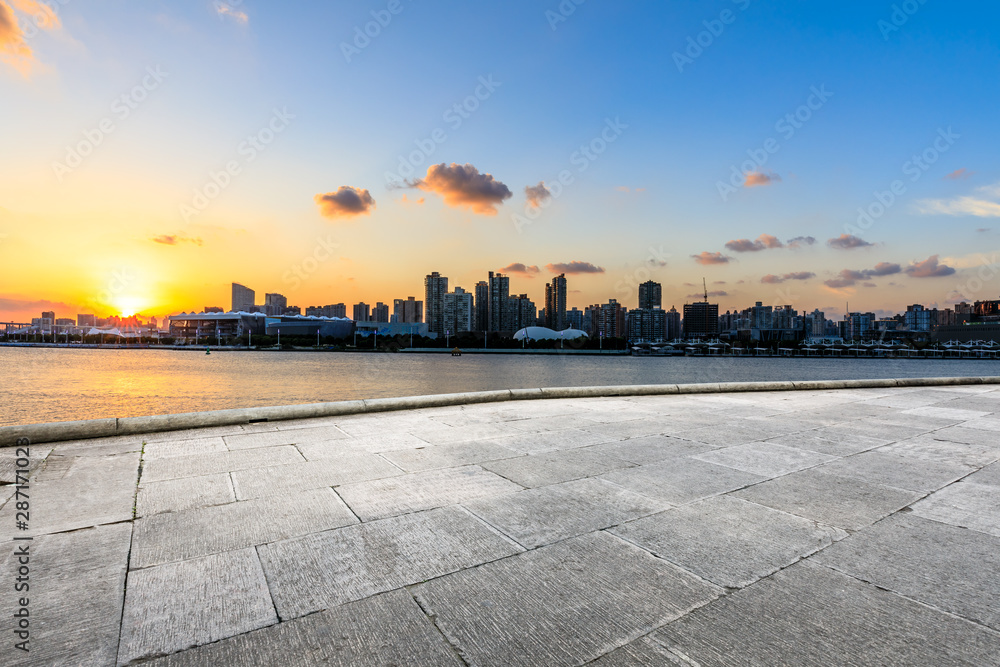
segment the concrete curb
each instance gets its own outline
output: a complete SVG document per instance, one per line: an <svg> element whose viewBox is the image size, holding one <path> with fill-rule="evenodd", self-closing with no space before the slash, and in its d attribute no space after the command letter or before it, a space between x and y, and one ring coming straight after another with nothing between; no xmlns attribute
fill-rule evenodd
<svg viewBox="0 0 1000 667"><path fill-rule="evenodd" d="M278 421L516 400L716 393L775 391L822 390L1000 384L1000 377L954 377L950 378L917 378L857 380L756 382L603 386L519 389L357 400L322 403L237 409L124 418L108 418L80 421L58 422L0 427L0 446L6 446L65 441L219 426L237 425L263 421Z"/></svg>

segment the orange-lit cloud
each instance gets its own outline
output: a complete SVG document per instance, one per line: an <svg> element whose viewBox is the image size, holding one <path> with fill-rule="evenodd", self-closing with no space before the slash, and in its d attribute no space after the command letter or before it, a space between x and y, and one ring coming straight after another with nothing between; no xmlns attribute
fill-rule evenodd
<svg viewBox="0 0 1000 667"><path fill-rule="evenodd" d="M776 284L781 283L787 280L807 280L814 277L817 274L810 272L794 272L790 273L787 273L780 276L769 274L762 277L760 282L766 284Z"/></svg>
<svg viewBox="0 0 1000 667"><path fill-rule="evenodd" d="M546 265L546 268L553 273L562 274L575 274L598 273L604 273L605 269L589 262L577 261L573 261L566 263L550 263Z"/></svg>
<svg viewBox="0 0 1000 667"><path fill-rule="evenodd" d="M873 244L853 235L843 234L838 237L829 239L826 243L831 247L844 250L873 246Z"/></svg>
<svg viewBox="0 0 1000 667"><path fill-rule="evenodd" d="M714 291L708 292L707 296L710 298L713 297L723 297L728 296L728 292L721 290L719 291ZM704 298L706 293L702 292L700 293L688 294L686 298Z"/></svg>
<svg viewBox="0 0 1000 667"><path fill-rule="evenodd" d="M406 205L412 204L421 205L425 204L425 197L420 197L414 200L408 199L407 195L403 194L400 202Z"/></svg>
<svg viewBox="0 0 1000 667"><path fill-rule="evenodd" d="M956 270L950 266L939 263L939 255L932 255L926 260L918 262L914 262L905 269L905 273L915 278L941 277L954 274Z"/></svg>
<svg viewBox="0 0 1000 667"><path fill-rule="evenodd" d="M542 180L535 186L525 186L525 194L529 204L536 207L540 205L542 202L551 198L551 193Z"/></svg>
<svg viewBox="0 0 1000 667"><path fill-rule="evenodd" d="M483 215L496 215L502 202L514 195L504 183L497 180L489 173L480 173L476 167L468 163L464 165L440 163L429 167L425 177L409 184L422 190L440 195L447 205L458 208L466 208Z"/></svg>
<svg viewBox="0 0 1000 667"><path fill-rule="evenodd" d="M754 252L768 249L783 248L784 244L780 240L773 236L766 234L762 234L757 240L753 241L746 239L731 240L725 244L726 249L736 252Z"/></svg>
<svg viewBox="0 0 1000 667"><path fill-rule="evenodd" d="M60 25L60 21L51 7L36 0L0 0L0 62L10 66L25 76L29 75L33 66L36 62L32 51L26 41L26 35L18 21L18 14L25 15L25 20L34 24L39 29L57 29Z"/></svg>
<svg viewBox="0 0 1000 667"><path fill-rule="evenodd" d="M703 265L713 265L729 263L731 259L730 257L722 255L721 252L715 252L713 253L705 251L697 255L692 255L696 262Z"/></svg>
<svg viewBox="0 0 1000 667"><path fill-rule="evenodd" d="M976 172L969 172L966 168L960 168L948 174L943 177L944 180L963 180L968 178Z"/></svg>
<svg viewBox="0 0 1000 667"><path fill-rule="evenodd" d="M500 269L500 273L509 274L519 274L529 278L536 274L540 273L540 268L536 265L526 265L523 263L517 262Z"/></svg>
<svg viewBox="0 0 1000 667"><path fill-rule="evenodd" d="M786 242L788 247L796 250L804 245L813 245L816 241L815 237L809 236L801 236L790 239Z"/></svg>
<svg viewBox="0 0 1000 667"><path fill-rule="evenodd" d="M371 210L375 208L375 201L368 190L346 186L340 186L337 191L324 194L318 194L314 196L314 201L319 205L321 214L325 217L333 219L349 218L364 214L370 214Z"/></svg>
<svg viewBox="0 0 1000 667"><path fill-rule="evenodd" d="M160 244L173 246L182 243L191 243L195 245L202 246L204 241L201 238L180 236L176 235L160 235L150 238L154 242Z"/></svg>
<svg viewBox="0 0 1000 667"><path fill-rule="evenodd" d="M758 171L747 172L743 185L745 187L749 187L766 186L771 184L776 181L780 181L781 179L779 175L774 173L766 173Z"/></svg>
<svg viewBox="0 0 1000 667"><path fill-rule="evenodd" d="M899 264L887 262L880 262L872 269L866 269L861 271L845 269L841 271L836 278L824 281L825 285L833 289L841 289L845 287L853 286L859 282L868 280L874 277L879 277L901 273L902 269ZM865 286L872 286L866 282ZM936 255L934 258L936 263Z"/></svg>

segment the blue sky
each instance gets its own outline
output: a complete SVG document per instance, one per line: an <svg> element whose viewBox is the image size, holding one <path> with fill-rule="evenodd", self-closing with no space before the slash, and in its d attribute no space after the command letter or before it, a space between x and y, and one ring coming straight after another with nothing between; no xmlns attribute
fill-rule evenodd
<svg viewBox="0 0 1000 667"><path fill-rule="evenodd" d="M845 300L858 308L897 311L914 302L945 306L957 299L998 298L996 282L975 283L997 247L997 34L999 10L987 2L606 2L383 2L264 2L55 3L57 25L21 37L31 56L0 62L0 115L7 147L0 159L0 258L15 270L0 288L0 313L29 312L46 299L68 309L130 302L153 314L227 303L230 280L285 294L298 306L421 296L423 275L437 270L468 290L489 271L520 263L539 271L512 274L512 290L541 299L550 264L588 263L591 272L570 275L571 307L614 299L635 306L634 283L648 277L664 283L664 300L680 307L704 277L724 310L763 301L842 312ZM108 116L116 127L69 173L53 167ZM183 209L232 160L240 169L202 211L185 217ZM149 67L164 74L123 119L112 112L113 102L145 81ZM324 209L314 197L366 191L375 207ZM277 109L285 126L249 161L240 146L271 123ZM858 208L871 209L897 182L892 204L866 227L857 226ZM457 171L427 172L436 163L472 165L479 180L460 191ZM387 172L399 172L400 159L413 164L412 187L388 187ZM541 182L551 195L527 210L525 188ZM137 275L121 290L105 287L116 269ZM827 243L845 234L856 237L839 249ZM695 261L703 253L719 253L713 265ZM919 167L911 159L925 153L933 159ZM813 237L792 250L787 240ZM557 191L560 172L572 180ZM367 27L374 37L353 41ZM91 294L116 297L105 304Z"/></svg>

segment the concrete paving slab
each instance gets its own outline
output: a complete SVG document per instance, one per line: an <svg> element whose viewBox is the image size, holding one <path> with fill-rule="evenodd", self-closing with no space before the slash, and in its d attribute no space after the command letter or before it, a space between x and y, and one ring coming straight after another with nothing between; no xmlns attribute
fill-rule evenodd
<svg viewBox="0 0 1000 667"><path fill-rule="evenodd" d="M464 466L455 468L414 473L386 479L346 484L338 488L338 493L362 520L367 521L466 502L479 498L518 491L523 488L478 466Z"/></svg>
<svg viewBox="0 0 1000 667"><path fill-rule="evenodd" d="M932 437L965 444L974 444L994 448L1000 451L1000 436L994 431L970 427L975 421L969 421L956 426L939 429L933 432Z"/></svg>
<svg viewBox="0 0 1000 667"><path fill-rule="evenodd" d="M831 665L997 665L1000 654L1000 635L985 628L922 605L807 561L796 564L754 585L693 612L653 633L653 639L687 657L691 665L752 666L794 665L824 667Z"/></svg>
<svg viewBox="0 0 1000 667"><path fill-rule="evenodd" d="M23 456L24 449L16 447L8 447L0 448L0 484L15 484L18 479L18 470L27 471L20 473L21 480L28 480L54 450L51 446L35 445L27 448L28 457ZM26 461L28 466L22 467L17 464L20 459L22 464Z"/></svg>
<svg viewBox="0 0 1000 667"><path fill-rule="evenodd" d="M565 415L543 416L513 421L506 424L512 429L525 432L532 433L561 430L580 427L585 415L571 414L563 414Z"/></svg>
<svg viewBox="0 0 1000 667"><path fill-rule="evenodd" d="M15 543L7 541L0 573L5 583L5 610L0 616L0 632L5 640L0 652L4 665L114 665L118 646L119 629L125 586L127 558L132 529L130 524L118 524L54 535L37 536L30 542ZM28 598L30 631L27 653L15 648L16 602L22 594ZM29 590L18 593L13 589L19 565L15 552L20 544L27 544L30 555Z"/></svg>
<svg viewBox="0 0 1000 667"><path fill-rule="evenodd" d="M707 462L725 466L765 477L774 477L835 460L833 456L802 449L764 442L746 444L729 447L693 455L693 458Z"/></svg>
<svg viewBox="0 0 1000 667"><path fill-rule="evenodd" d="M632 491L652 497L662 499L673 505L680 505L734 490L763 481L764 477L687 457L681 457L658 463L606 473L600 478L620 485Z"/></svg>
<svg viewBox="0 0 1000 667"><path fill-rule="evenodd" d="M237 498L241 500L312 489L337 486L346 483L386 478L404 474L401 470L378 455L365 452L350 452L337 457L311 461L301 461L289 464L234 471L231 475Z"/></svg>
<svg viewBox="0 0 1000 667"><path fill-rule="evenodd" d="M408 472L414 472L473 464L502 459L525 456L522 452L506 448L489 441L470 441L441 445L425 445L424 447L383 452L382 456L398 467Z"/></svg>
<svg viewBox="0 0 1000 667"><path fill-rule="evenodd" d="M629 522L609 531L718 585L733 588L742 588L826 547L848 535L845 531L760 505L729 496L719 496Z"/></svg>
<svg viewBox="0 0 1000 667"><path fill-rule="evenodd" d="M209 643L275 624L278 620L255 548L246 548L129 572L117 664L124 665L138 659L162 655Z"/></svg>
<svg viewBox="0 0 1000 667"><path fill-rule="evenodd" d="M787 432L770 426L766 422L758 424L747 424L744 419L739 421L733 420L707 427L691 430L680 431L677 435L682 438L719 447L725 447L761 441Z"/></svg>
<svg viewBox="0 0 1000 667"><path fill-rule="evenodd" d="M883 450L873 450L834 461L815 468L818 472L850 477L877 484L924 493L928 493L943 487L975 471L974 467L957 463L922 460L912 457L894 455Z"/></svg>
<svg viewBox="0 0 1000 667"><path fill-rule="evenodd" d="M358 519L331 488L284 495L144 517L136 520L130 567L135 569L232 550L240 549L357 523Z"/></svg>
<svg viewBox="0 0 1000 667"><path fill-rule="evenodd" d="M379 435L369 435L323 442L298 443L297 447L308 460L316 460L339 456L346 451L365 451L371 453L378 453L403 449L410 449L429 446L426 441L406 432L393 432Z"/></svg>
<svg viewBox="0 0 1000 667"><path fill-rule="evenodd" d="M521 433L491 439L490 442L522 453L535 453L584 447L620 439L613 436L580 429L565 429L565 430L530 433Z"/></svg>
<svg viewBox="0 0 1000 667"><path fill-rule="evenodd" d="M979 411L964 409L960 409L952 407L928 406L929 407L916 408L902 411L902 414L944 419L957 422L966 421L989 415L990 411Z"/></svg>
<svg viewBox="0 0 1000 667"><path fill-rule="evenodd" d="M995 463L985 467L966 478L964 481L979 484L991 485L1000 487L1000 464Z"/></svg>
<svg viewBox="0 0 1000 667"><path fill-rule="evenodd" d="M31 534L48 534L131 520L133 511L139 462L138 452L104 457L73 457L64 475L48 481L31 481L29 492ZM8 502L0 512L0 539L8 539L16 533L16 505ZM71 458L50 456L49 460Z"/></svg>
<svg viewBox="0 0 1000 667"><path fill-rule="evenodd" d="M955 614L969 620L1000 630L1000 607L996 604L1000 596L1000 538L922 518L911 514L896 514L859 532L818 554L813 560L836 570L936 608Z"/></svg>
<svg viewBox="0 0 1000 667"><path fill-rule="evenodd" d="M638 465L654 463L677 457L688 456L713 450L714 446L693 442L670 436L648 436L594 445L578 451L599 454L626 461Z"/></svg>
<svg viewBox="0 0 1000 667"><path fill-rule="evenodd" d="M54 447L53 452L59 456L68 457L103 457L142 451L144 437L140 436L117 436L110 438L97 438L70 442L52 443L44 445L50 449ZM37 448L43 445L32 445Z"/></svg>
<svg viewBox="0 0 1000 667"><path fill-rule="evenodd" d="M840 439L860 436L869 440L876 440L881 444L889 444L900 440L909 438L926 433L932 429L902 427L873 421L869 419L860 419L852 422L826 427L822 427L814 430L815 434L822 437L830 437L834 439Z"/></svg>
<svg viewBox="0 0 1000 667"><path fill-rule="evenodd" d="M479 424L460 427L453 427L441 424L431 427L410 429L409 432L419 438L433 445L447 444L473 440L483 440L505 436L510 433L510 429L498 424L491 423L489 424Z"/></svg>
<svg viewBox="0 0 1000 667"><path fill-rule="evenodd" d="M887 440L871 438L860 435L813 430L781 435L765 440L767 442L789 447L793 447L837 457L846 456L886 445Z"/></svg>
<svg viewBox="0 0 1000 667"><path fill-rule="evenodd" d="M669 503L634 493L614 484L597 479L583 479L505 495L464 503L470 511L527 548L533 548L616 525L669 508Z"/></svg>
<svg viewBox="0 0 1000 667"><path fill-rule="evenodd" d="M200 507L230 503L236 500L231 480L228 472L198 477L190 477L154 482L144 482L140 483L136 500L136 516L147 516L158 513L183 511Z"/></svg>
<svg viewBox="0 0 1000 667"><path fill-rule="evenodd" d="M919 436L888 445L880 449L882 453L913 458L918 460L957 464L975 467L981 467L1000 459L1000 447L960 443L938 438L936 433Z"/></svg>
<svg viewBox="0 0 1000 667"><path fill-rule="evenodd" d="M649 637L644 637L619 648L588 664L592 667L661 667L666 666L692 667L690 663L684 660L684 656L673 653Z"/></svg>
<svg viewBox="0 0 1000 667"><path fill-rule="evenodd" d="M966 428L996 432L1000 431L1000 419L992 416L969 420L963 423L962 426Z"/></svg>
<svg viewBox="0 0 1000 667"><path fill-rule="evenodd" d="M267 431L237 435L229 435L222 437L230 450L237 450L307 443L308 442L325 442L347 438L348 436L334 425L324 427L274 431Z"/></svg>
<svg viewBox="0 0 1000 667"><path fill-rule="evenodd" d="M456 507L446 507L342 528L260 546L259 551L278 613L283 620L294 618L420 582L518 553L523 549L498 534L466 511Z"/></svg>
<svg viewBox="0 0 1000 667"><path fill-rule="evenodd" d="M150 662L151 667L215 667L223 665L238 665L242 667L309 667L320 664L336 667L371 667L425 665L460 667L464 664L407 592L394 591L259 630Z"/></svg>
<svg viewBox="0 0 1000 667"><path fill-rule="evenodd" d="M206 427L183 429L178 430L144 434L140 436L142 440L148 443L169 440L179 440L231 435L239 434L248 432L240 425L225 425L227 426Z"/></svg>
<svg viewBox="0 0 1000 667"><path fill-rule="evenodd" d="M944 488L913 505L914 513L925 518L986 533L995 536L1000 536L1000 496L996 491L996 487L988 484L979 484L966 481L961 481Z"/></svg>
<svg viewBox="0 0 1000 667"><path fill-rule="evenodd" d="M468 663L480 665L576 665L592 660L717 597L722 591L630 544L605 533L594 533L443 577L414 588L413 594Z"/></svg>
<svg viewBox="0 0 1000 667"><path fill-rule="evenodd" d="M145 460L192 455L214 452L222 452L229 451L221 435L215 437L180 440L167 440L145 443L143 450L143 456Z"/></svg>
<svg viewBox="0 0 1000 667"><path fill-rule="evenodd" d="M202 454L154 459L143 463L142 482L150 482L250 469L255 469L304 461L303 455L292 445L279 446L241 451L211 452Z"/></svg>
<svg viewBox="0 0 1000 667"><path fill-rule="evenodd" d="M920 497L919 493L866 482L853 478L807 470L774 479L733 493L736 497L830 525L851 530L858 530L908 505Z"/></svg>
<svg viewBox="0 0 1000 667"><path fill-rule="evenodd" d="M540 453L484 463L482 467L525 487L532 488L593 476L613 470L630 467L635 464L585 448Z"/></svg>

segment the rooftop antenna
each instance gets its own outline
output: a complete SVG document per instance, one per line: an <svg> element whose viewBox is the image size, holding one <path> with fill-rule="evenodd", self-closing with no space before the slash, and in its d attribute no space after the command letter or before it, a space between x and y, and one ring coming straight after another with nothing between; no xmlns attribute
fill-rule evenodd
<svg viewBox="0 0 1000 667"><path fill-rule="evenodd" d="M703 278L704 297L706 304L708 301L707 284L704 277Z"/></svg>

